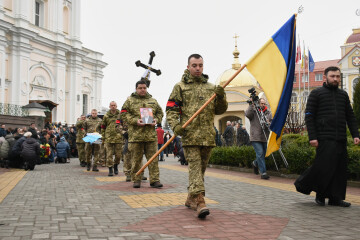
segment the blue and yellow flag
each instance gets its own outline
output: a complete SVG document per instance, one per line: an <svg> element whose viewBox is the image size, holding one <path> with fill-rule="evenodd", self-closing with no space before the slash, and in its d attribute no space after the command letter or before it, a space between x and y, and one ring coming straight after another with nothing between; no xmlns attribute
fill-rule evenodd
<svg viewBox="0 0 360 240"><path fill-rule="evenodd" d="M269 156L272 152L277 151L280 147L283 129L286 120L290 102L293 86L295 66L296 48L296 15L293 15L272 37L246 64L248 70L256 79L264 91L271 108L273 119L270 128L271 132L268 140L266 156Z"/></svg>

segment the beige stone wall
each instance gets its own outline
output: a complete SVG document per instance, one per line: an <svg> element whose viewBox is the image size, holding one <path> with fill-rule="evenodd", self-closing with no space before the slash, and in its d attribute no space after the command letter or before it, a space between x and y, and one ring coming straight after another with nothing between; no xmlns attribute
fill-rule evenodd
<svg viewBox="0 0 360 240"><path fill-rule="evenodd" d="M8 11L12 12L12 7L13 9L12 2L14 1L10 0L3 0L3 4L5 5L3 5L6 11Z"/></svg>
<svg viewBox="0 0 360 240"><path fill-rule="evenodd" d="M35 49L38 49L44 51L48 53L55 54L56 52L54 48L48 47L47 46L36 43L37 42L30 41L31 46Z"/></svg>

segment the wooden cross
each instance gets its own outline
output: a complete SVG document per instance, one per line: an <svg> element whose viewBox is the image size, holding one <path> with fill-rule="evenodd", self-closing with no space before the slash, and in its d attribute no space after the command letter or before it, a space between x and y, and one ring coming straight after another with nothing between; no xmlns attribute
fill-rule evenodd
<svg viewBox="0 0 360 240"><path fill-rule="evenodd" d="M155 73L157 76L161 75L161 71L159 69L155 69L151 67L153 60L154 56L155 58L155 53L153 50L150 54L150 56L149 61L147 65L140 62L142 61L139 60L135 62L135 63L137 67L141 67L145 69L147 69L146 70L142 78L141 79L145 81L147 83L147 87L149 87L150 83L150 71Z"/></svg>
<svg viewBox="0 0 360 240"><path fill-rule="evenodd" d="M235 32L235 36L233 37L235 40L235 47L237 47L237 38L239 38L239 37Z"/></svg>

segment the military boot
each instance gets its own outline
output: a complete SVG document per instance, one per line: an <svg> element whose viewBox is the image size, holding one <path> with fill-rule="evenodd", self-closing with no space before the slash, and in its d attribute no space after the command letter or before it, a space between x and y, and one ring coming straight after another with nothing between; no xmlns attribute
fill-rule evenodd
<svg viewBox="0 0 360 240"><path fill-rule="evenodd" d="M91 167L91 163L87 163L87 171L90 171Z"/></svg>
<svg viewBox="0 0 360 240"><path fill-rule="evenodd" d="M131 182L131 176L129 175L127 176L126 177L126 182Z"/></svg>
<svg viewBox="0 0 360 240"><path fill-rule="evenodd" d="M114 164L114 174L117 175L118 175L118 164Z"/></svg>
<svg viewBox="0 0 360 240"><path fill-rule="evenodd" d="M200 193L196 198L195 200L197 205L197 210L198 218L206 218L206 216L210 214L210 212L208 208L206 207L204 197L202 193Z"/></svg>
<svg viewBox="0 0 360 240"><path fill-rule="evenodd" d="M96 164L94 164L92 170L92 171L99 172L99 169L98 169Z"/></svg>
<svg viewBox="0 0 360 240"><path fill-rule="evenodd" d="M141 182L134 182L133 184L133 188L140 188L141 184Z"/></svg>
<svg viewBox="0 0 360 240"><path fill-rule="evenodd" d="M151 183L150 184L151 187L155 188L159 188L163 187L163 184L158 181L157 182Z"/></svg>
<svg viewBox="0 0 360 240"><path fill-rule="evenodd" d="M188 194L187 199L185 203L185 206L192 209L196 211L197 209L197 205L195 199L193 197L192 198L190 194Z"/></svg>
<svg viewBox="0 0 360 240"><path fill-rule="evenodd" d="M108 176L114 176L113 172L113 168L111 167L109 167L109 172Z"/></svg>

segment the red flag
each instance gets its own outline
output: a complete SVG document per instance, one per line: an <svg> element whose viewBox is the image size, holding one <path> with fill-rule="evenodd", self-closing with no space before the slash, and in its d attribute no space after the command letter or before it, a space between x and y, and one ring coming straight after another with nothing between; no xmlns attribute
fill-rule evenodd
<svg viewBox="0 0 360 240"><path fill-rule="evenodd" d="M301 49L299 44L297 48L296 59L296 63L299 63L301 59Z"/></svg>

